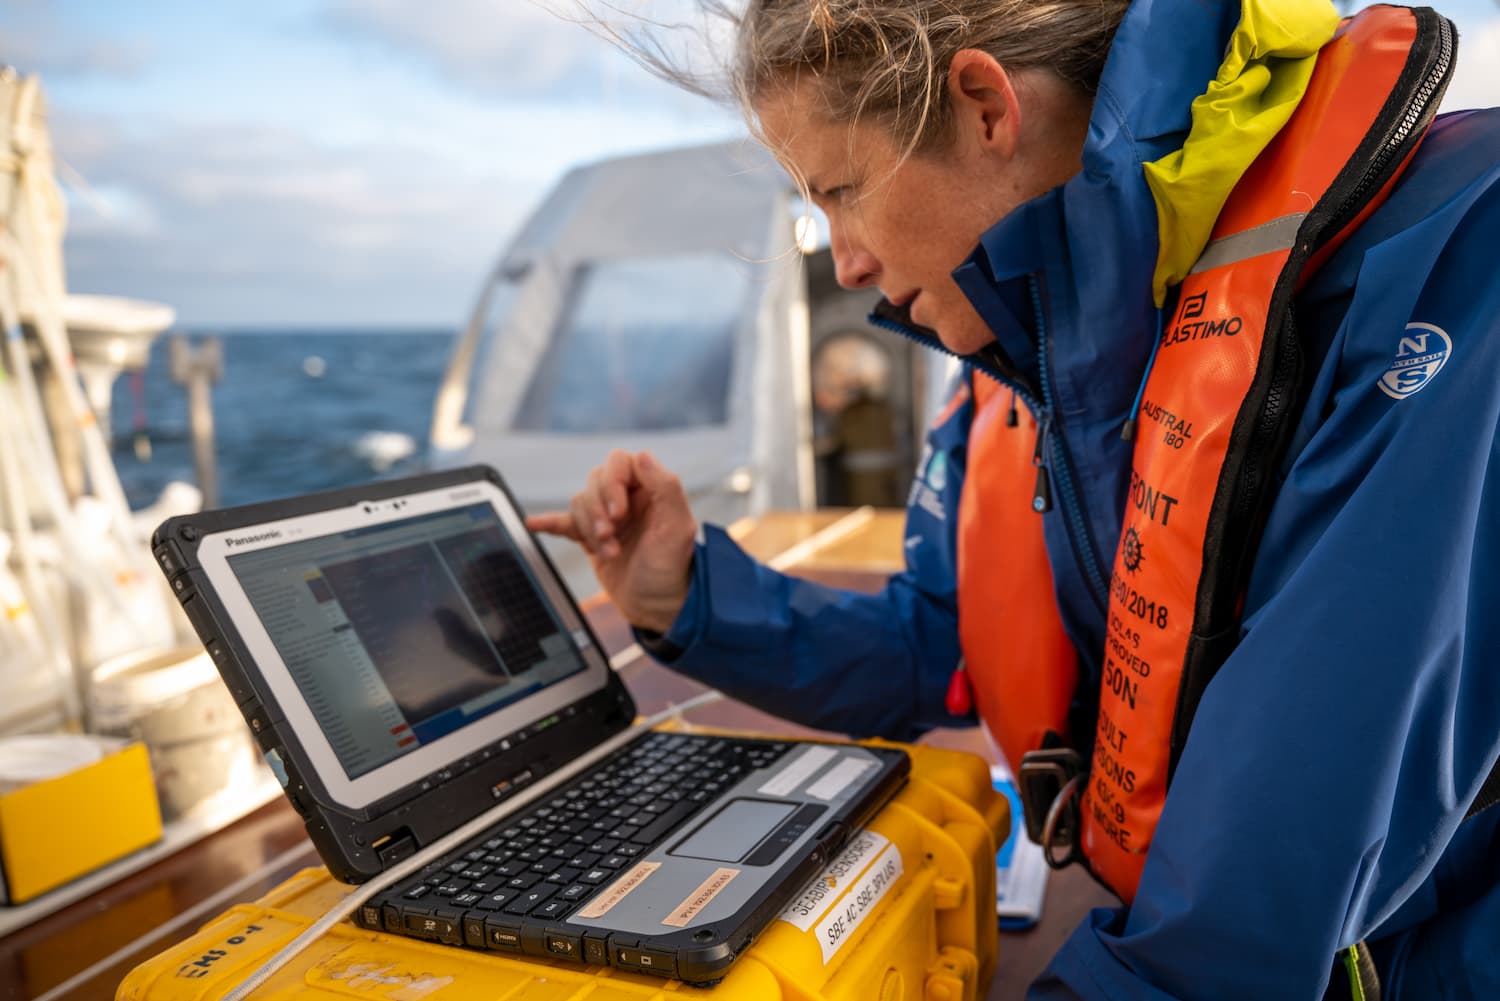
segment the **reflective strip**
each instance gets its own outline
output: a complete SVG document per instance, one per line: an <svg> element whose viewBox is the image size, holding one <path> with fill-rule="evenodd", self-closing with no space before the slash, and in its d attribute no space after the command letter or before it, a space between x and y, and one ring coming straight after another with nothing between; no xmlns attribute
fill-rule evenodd
<svg viewBox="0 0 1500 1001"><path fill-rule="evenodd" d="M1219 267L1235 263L1268 253L1290 249L1295 243L1298 232L1307 213L1303 212L1285 215L1254 228L1211 241L1190 271L1194 275Z"/></svg>

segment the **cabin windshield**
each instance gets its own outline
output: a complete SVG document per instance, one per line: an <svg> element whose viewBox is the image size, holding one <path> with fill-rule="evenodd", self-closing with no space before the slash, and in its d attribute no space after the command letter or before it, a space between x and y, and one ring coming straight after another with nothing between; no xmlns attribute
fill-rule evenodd
<svg viewBox="0 0 1500 1001"><path fill-rule="evenodd" d="M574 271L563 312L517 413L514 425L517 430L562 433L675 430L727 424L734 348L751 292L748 266L727 254L702 252L586 262Z"/></svg>

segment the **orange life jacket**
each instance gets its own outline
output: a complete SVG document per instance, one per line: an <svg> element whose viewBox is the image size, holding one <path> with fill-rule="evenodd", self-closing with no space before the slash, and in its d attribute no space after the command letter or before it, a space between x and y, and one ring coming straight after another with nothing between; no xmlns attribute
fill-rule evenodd
<svg viewBox="0 0 1500 1001"><path fill-rule="evenodd" d="M1032 509L1031 467L1037 439L1037 422L1024 407L1016 411L1011 392L986 376L973 379L974 412L968 437L965 479L960 497L957 532L958 618L961 646L976 708L1015 771L1026 753L1043 746L1049 732L1066 741L1068 710L1077 686L1077 655L1063 627L1056 603L1041 519ZM1008 415L1019 413L1014 425Z"/></svg>
<svg viewBox="0 0 1500 1001"><path fill-rule="evenodd" d="M1420 89L1432 75L1436 14L1377 6L1348 21L1323 50L1298 111L1241 179L1218 219L1210 244L1181 287L1146 384L1134 451L1129 500L1110 581L1107 630L1092 759L1071 832L1089 869L1128 903L1132 900L1191 718L1208 682L1238 641L1244 589L1299 402L1300 355L1289 311L1300 282L1379 204L1404 167L1435 109L1436 98ZM1039 749L1048 730L1064 736L1077 668L1054 606L1039 518L1030 513L1028 466L1036 427L1004 427L995 387L982 398L979 379L959 525L959 634L979 713L1015 768Z"/></svg>

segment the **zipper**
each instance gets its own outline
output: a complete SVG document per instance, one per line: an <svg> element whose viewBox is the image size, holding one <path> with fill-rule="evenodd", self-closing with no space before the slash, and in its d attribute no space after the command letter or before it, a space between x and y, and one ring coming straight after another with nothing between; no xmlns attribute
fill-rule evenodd
<svg viewBox="0 0 1500 1001"><path fill-rule="evenodd" d="M1372 161L1322 232L1332 235L1340 232L1352 217L1368 203L1367 192L1386 183L1390 169L1404 154L1404 148L1415 132L1426 124L1435 112L1432 103L1451 67L1454 48L1452 25L1447 18L1435 14L1438 32L1438 48L1435 60L1404 113L1389 134ZM1294 350L1280 350L1273 363L1273 374L1251 447L1246 454L1243 482L1256 483L1262 475L1261 468L1274 454L1273 431L1281 419L1281 412L1292 403L1288 390L1297 373L1300 358ZM1235 508L1238 516L1247 517L1259 503L1244 490L1236 498Z"/></svg>
<svg viewBox="0 0 1500 1001"><path fill-rule="evenodd" d="M970 356L958 355L939 341L919 334L897 319L875 312L866 318L874 325L978 369L1011 391L1027 408L1040 425L1043 415L1043 408L1028 382L1009 362L994 344Z"/></svg>
<svg viewBox="0 0 1500 1001"><path fill-rule="evenodd" d="M1099 609L1106 608L1107 586L1091 546L1081 501L1075 489L1065 445L1059 435L1053 435L1053 415L1045 339L1046 330L1037 279L1031 275L1029 282L1037 324L1037 352L1040 363L1041 399L1027 379L1012 366L997 345L988 345L972 356L960 356L935 339L922 336L897 319L875 312L869 318L873 324L973 366L1011 390L1030 412L1038 424L1037 445L1032 455L1037 474L1031 509L1042 515L1053 508L1054 481L1063 506L1067 536L1074 555Z"/></svg>
<svg viewBox="0 0 1500 1001"><path fill-rule="evenodd" d="M1217 563L1212 573L1242 596L1253 562L1254 546L1271 494L1266 488L1283 453L1289 429L1281 426L1287 410L1297 405L1303 359L1296 333L1295 300L1287 302L1281 326L1267 326L1266 336L1274 348L1264 402L1245 444L1243 464L1238 472L1226 524L1231 526L1212 558ZM1322 240L1338 235L1388 180L1405 155L1409 141L1429 124L1453 59L1454 37L1452 23L1434 11L1417 10L1419 39L1434 19L1437 36L1436 51L1428 54L1430 64L1405 109L1397 115L1356 183L1318 231L1294 250L1288 266L1302 270ZM1170 784L1203 693L1221 661L1206 645L1190 656L1179 691L1171 734L1168 779ZM1236 602L1222 599L1205 605L1215 619L1195 624L1195 630L1209 638L1222 637L1238 620Z"/></svg>
<svg viewBox="0 0 1500 1001"><path fill-rule="evenodd" d="M1017 426L1015 400L1021 400L1038 424L1038 435L1032 461L1038 472L1031 508L1039 514L1049 511L1052 505L1049 480L1043 452L1047 429L1051 423L1050 412L1035 395L1029 383L1012 365L997 345L988 345L971 356L962 356L950 350L938 340L918 334L905 324L876 312L867 318L873 324L974 367L1009 390L1012 395L1007 421L1007 426Z"/></svg>
<svg viewBox="0 0 1500 1001"><path fill-rule="evenodd" d="M1436 112L1433 103L1451 69L1454 49L1453 27L1447 18L1433 12L1426 12L1437 20L1438 44L1436 59L1401 118L1396 124L1349 195L1332 217L1332 221L1323 231L1334 235L1342 230L1352 216L1367 203L1367 193L1372 186L1384 185L1393 160L1404 155L1404 148L1414 132L1422 131Z"/></svg>
<svg viewBox="0 0 1500 1001"><path fill-rule="evenodd" d="M1039 514L1043 514L1052 509L1052 496L1049 476L1044 453L1044 448L1051 422L1049 413L1039 425L1032 462L1037 471L1037 475L1032 502L1032 510Z"/></svg>
<svg viewBox="0 0 1500 1001"><path fill-rule="evenodd" d="M1107 607L1107 585L1098 559L1093 550L1082 499L1076 489L1065 439L1060 435L1050 435L1055 407L1049 373L1046 321L1038 278L1034 274L1027 277L1035 316L1039 375L1047 421L1038 431L1038 453L1033 460L1038 468L1038 495L1033 502L1034 510L1046 510L1037 504L1044 502L1050 507L1050 497L1043 498L1040 492L1045 488L1050 495L1048 465L1041 453L1045 443L1051 455L1051 472L1066 521L1066 531L1077 561L1083 569L1098 609L1102 611Z"/></svg>

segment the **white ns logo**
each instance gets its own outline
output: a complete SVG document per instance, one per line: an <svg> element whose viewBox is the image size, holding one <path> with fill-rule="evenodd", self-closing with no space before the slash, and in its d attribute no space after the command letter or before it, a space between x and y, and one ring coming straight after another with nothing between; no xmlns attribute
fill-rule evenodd
<svg viewBox="0 0 1500 1001"><path fill-rule="evenodd" d="M1379 380L1379 388L1390 397L1398 400L1410 397L1425 387L1444 366L1452 350L1451 340L1445 331L1435 325L1415 322L1407 325L1398 345L1395 359Z"/></svg>

